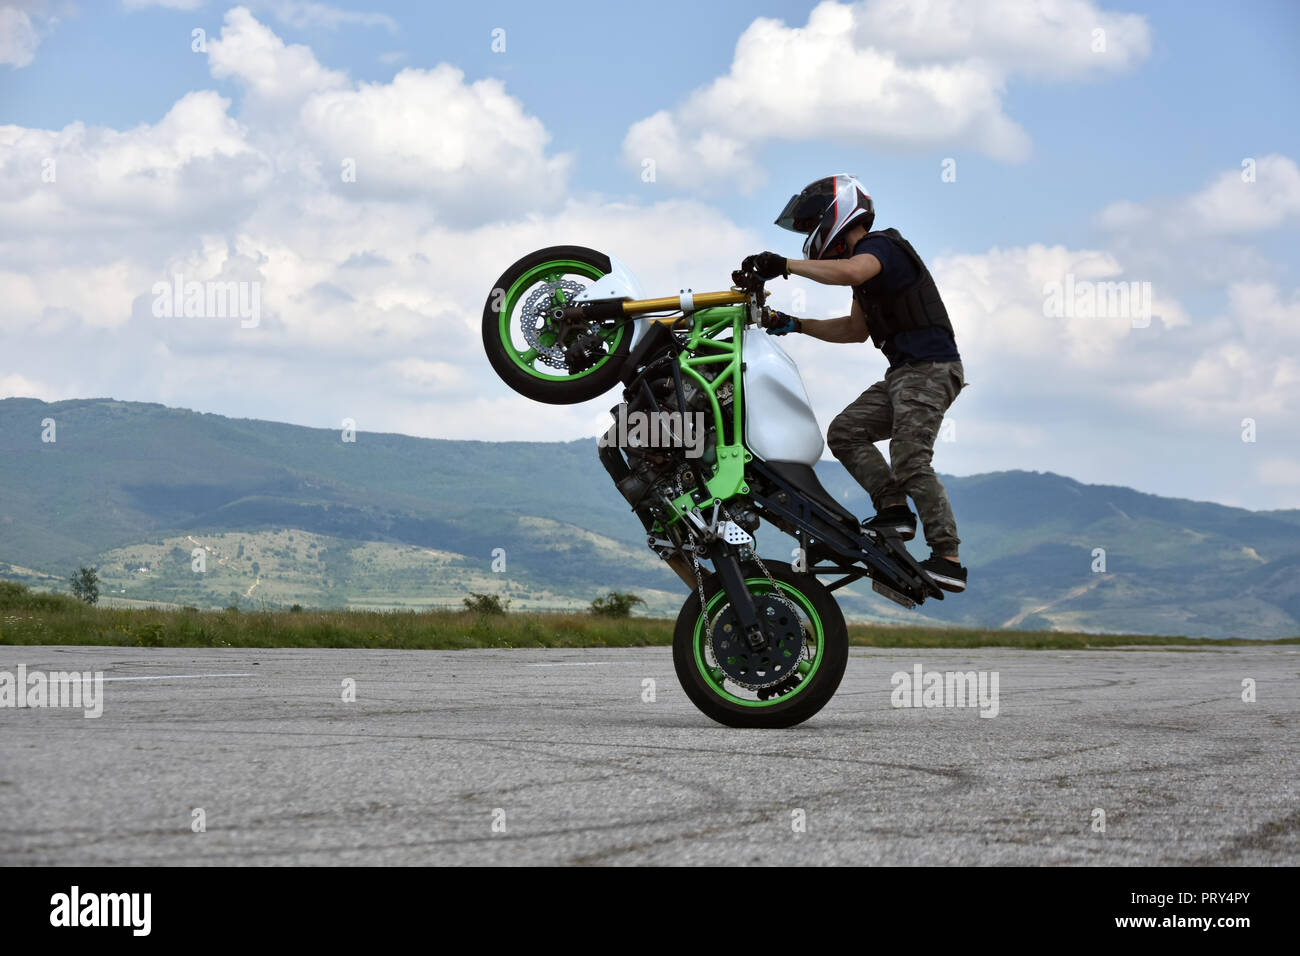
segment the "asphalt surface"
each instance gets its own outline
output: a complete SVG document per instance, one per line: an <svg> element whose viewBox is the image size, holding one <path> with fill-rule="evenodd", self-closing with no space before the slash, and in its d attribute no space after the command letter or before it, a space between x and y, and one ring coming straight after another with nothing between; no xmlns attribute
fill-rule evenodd
<svg viewBox="0 0 1300 956"><path fill-rule="evenodd" d="M1257 647L1184 651L854 650L840 692L820 715L793 731L739 731L714 725L695 710L676 684L669 649L460 651L244 650L0 647L0 672L102 670L105 708L97 720L71 709L0 709L0 864L124 865L143 864L1032 864L1297 864L1300 860L1300 647ZM983 719L976 708L893 708L891 674L923 669L998 672L999 715ZM1256 680L1256 702L1241 701L1243 678ZM356 680L356 702L342 701L344 679ZM654 701L643 700L647 677L655 682Z"/></svg>

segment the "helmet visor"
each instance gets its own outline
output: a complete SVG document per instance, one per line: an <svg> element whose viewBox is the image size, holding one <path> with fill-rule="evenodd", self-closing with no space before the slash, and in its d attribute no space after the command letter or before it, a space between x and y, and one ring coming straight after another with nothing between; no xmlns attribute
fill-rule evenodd
<svg viewBox="0 0 1300 956"><path fill-rule="evenodd" d="M817 227L828 207L834 200L834 178L827 178L810 185L790 199L775 221L775 225L788 230L803 233L808 233Z"/></svg>
<svg viewBox="0 0 1300 956"><path fill-rule="evenodd" d="M798 194L791 198L774 223L784 229L801 233L808 233L817 226L826 207L827 198L823 196L810 196Z"/></svg>

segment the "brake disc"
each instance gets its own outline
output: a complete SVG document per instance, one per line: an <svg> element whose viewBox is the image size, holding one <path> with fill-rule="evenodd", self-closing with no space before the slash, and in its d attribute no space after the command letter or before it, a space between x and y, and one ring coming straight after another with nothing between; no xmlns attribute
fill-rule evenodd
<svg viewBox="0 0 1300 956"><path fill-rule="evenodd" d="M806 634L802 621L785 600L772 594L753 595L753 603L766 638L764 646L755 651L750 648L735 610L729 605L715 618L709 636L709 645L718 666L729 679L741 686L755 691L781 684L794 674L802 657Z"/></svg>
<svg viewBox="0 0 1300 956"><path fill-rule="evenodd" d="M571 303L586 289L585 285L571 279L560 279L554 282L541 283L525 300L521 310L522 333L530 348L537 350L540 361L553 368L568 371L564 344L559 342L549 345L541 343L541 333L553 329L551 311L557 307L556 293L563 293L565 303Z"/></svg>

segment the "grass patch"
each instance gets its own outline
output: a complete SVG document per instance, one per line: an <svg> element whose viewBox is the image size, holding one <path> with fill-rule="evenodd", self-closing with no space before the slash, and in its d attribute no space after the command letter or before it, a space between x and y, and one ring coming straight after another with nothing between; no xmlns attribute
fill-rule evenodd
<svg viewBox="0 0 1300 956"><path fill-rule="evenodd" d="M0 645L89 645L165 647L457 649L507 647L614 647L670 644L672 621L655 618L609 619L587 614L481 614L469 611L436 610L423 612L326 610L320 611L212 611L153 609L93 608L70 601L62 608L0 608Z"/></svg>
<svg viewBox="0 0 1300 956"><path fill-rule="evenodd" d="M447 610L415 611L306 610L302 612L90 607L65 596L37 594L15 585L0 590L0 645L89 645L163 647L456 649L526 647L633 647L671 644L673 621L663 617L608 618L586 613L522 613L492 614ZM850 624L851 645L890 648L956 648L1009 647L1031 649L1073 649L1145 646L1241 646L1261 644L1255 640L890 626ZM1300 637L1265 643L1300 644Z"/></svg>

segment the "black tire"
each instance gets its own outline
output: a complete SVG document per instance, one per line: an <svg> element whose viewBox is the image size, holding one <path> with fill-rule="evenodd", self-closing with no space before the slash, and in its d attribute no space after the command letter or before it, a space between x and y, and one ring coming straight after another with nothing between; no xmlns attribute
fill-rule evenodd
<svg viewBox="0 0 1300 956"><path fill-rule="evenodd" d="M521 303L507 301L507 293L521 278L549 262L570 261L582 263L598 271L602 277L613 269L608 256L589 248L577 246L553 246L536 251L515 262L497 281L485 304L482 323L483 345L489 361L500 378L513 390L531 399L547 404L575 404L598 397L618 383L624 360L629 352L633 329L630 323L624 326L613 350L591 370L579 378L542 378L520 365L503 340L502 312L508 310L513 313ZM589 276L569 273L587 285L597 280ZM506 335L518 320L513 314L507 317Z"/></svg>
<svg viewBox="0 0 1300 956"><path fill-rule="evenodd" d="M700 597L694 592L680 610L674 631L673 656L678 680L692 703L708 717L729 727L752 728L786 728L802 723L820 711L835 693L842 679L848 660L848 634L842 612L831 594L815 576L794 571L788 563L764 561L776 582L794 587L809 601L822 623L823 637L820 664L797 692L764 706L748 706L725 699L713 688L696 665L694 642L700 617ZM705 579L706 600L711 601L721 586L715 574ZM755 563L743 566L744 578L766 578Z"/></svg>

